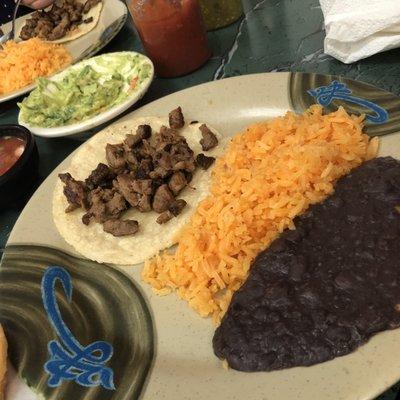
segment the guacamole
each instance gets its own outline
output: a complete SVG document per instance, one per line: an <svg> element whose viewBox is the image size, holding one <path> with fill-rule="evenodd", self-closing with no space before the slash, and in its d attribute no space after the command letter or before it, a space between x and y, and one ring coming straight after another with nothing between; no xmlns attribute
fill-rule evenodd
<svg viewBox="0 0 400 400"><path fill-rule="evenodd" d="M143 62L142 56L129 54L119 53L110 58L111 54L100 56L82 63L82 67L75 66L60 75L61 79L38 78L37 86L28 97L18 104L21 110L21 120L32 126L49 128L62 126L80 122L97 115L124 101L132 92L139 90L143 81L150 77L151 67L147 62Z"/></svg>

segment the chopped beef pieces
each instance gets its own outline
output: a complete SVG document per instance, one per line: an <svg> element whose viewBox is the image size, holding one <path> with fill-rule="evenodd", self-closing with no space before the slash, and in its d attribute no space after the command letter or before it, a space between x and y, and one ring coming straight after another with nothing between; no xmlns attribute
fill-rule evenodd
<svg viewBox="0 0 400 400"><path fill-rule="evenodd" d="M150 178L155 179L162 178L166 178L170 175L170 171L167 169L161 167L157 167L149 174Z"/></svg>
<svg viewBox="0 0 400 400"><path fill-rule="evenodd" d="M174 216L171 212L167 210L159 215L156 221L159 224L163 224L167 222L173 218Z"/></svg>
<svg viewBox="0 0 400 400"><path fill-rule="evenodd" d="M99 188L96 189L90 192L90 206L88 214L92 217L95 218L96 222L103 222L108 219L108 216L106 216L106 209L105 202L103 198L103 189Z"/></svg>
<svg viewBox="0 0 400 400"><path fill-rule="evenodd" d="M22 29L19 37L23 40L27 40L37 35L39 38L43 38L47 37L47 35L51 33L54 27L53 23L51 21L44 19L39 21L35 20L29 20L28 18L26 25Z"/></svg>
<svg viewBox="0 0 400 400"><path fill-rule="evenodd" d="M157 219L156 222L160 224L163 224L167 222L172 219L172 218L177 216L182 212L183 208L187 205L186 201L182 199L178 199L173 202L169 207L167 211L162 212Z"/></svg>
<svg viewBox="0 0 400 400"><path fill-rule="evenodd" d="M187 181L184 173L179 171L173 174L170 179L168 185L170 189L173 193L176 196L180 191L186 187L187 183Z"/></svg>
<svg viewBox="0 0 400 400"><path fill-rule="evenodd" d="M188 183L189 184L192 180L193 176L192 172L186 171L184 171L185 176Z"/></svg>
<svg viewBox="0 0 400 400"><path fill-rule="evenodd" d="M155 155L156 151L153 146L152 147L148 140L144 139L143 138L142 144L137 153L141 158L149 159L153 159L154 155Z"/></svg>
<svg viewBox="0 0 400 400"><path fill-rule="evenodd" d="M258 255L251 267L248 279L234 295L227 312L215 333L213 343L215 354L228 362L229 366L240 371L267 371L299 366L307 366L326 361L352 352L378 332L400 327L400 215L395 209L400 203L400 162L390 157L384 157L366 162L338 181L334 193L323 202L311 206L306 213L294 220L295 231L288 229L265 250Z"/></svg>
<svg viewBox="0 0 400 400"><path fill-rule="evenodd" d="M140 194L151 195L153 194L152 180L150 179L146 179L140 180L138 179L133 181L132 186L133 190Z"/></svg>
<svg viewBox="0 0 400 400"><path fill-rule="evenodd" d="M164 146L162 150L160 145L158 148L160 148L156 151L154 165L155 163L155 168L150 177L155 178L168 178L174 171L183 170L194 171L195 167L195 164L192 151L187 144L185 138L179 138L177 141L174 136L168 137L167 135L166 140L169 141L170 146L168 147ZM162 139L158 137L160 143Z"/></svg>
<svg viewBox="0 0 400 400"><path fill-rule="evenodd" d="M90 213L85 213L82 217L82 223L86 225L89 225L92 217L94 216Z"/></svg>
<svg viewBox="0 0 400 400"><path fill-rule="evenodd" d="M64 13L68 13L70 19L72 23L78 23L82 22L82 18L83 6L82 4L74 1L67 1L66 3L65 9L59 8L55 10L57 12L54 12L54 6L53 9L53 14L63 15Z"/></svg>
<svg viewBox="0 0 400 400"><path fill-rule="evenodd" d="M173 160L171 156L171 154L166 151L162 150L162 151L157 152L155 156L155 162L156 168L161 168L164 170L168 171L168 172L172 170L172 166ZM168 174L162 174L165 176Z"/></svg>
<svg viewBox="0 0 400 400"><path fill-rule="evenodd" d="M91 190L99 186L106 187L111 185L112 181L115 177L115 175L107 165L100 162L97 167L93 170L89 176L85 181L85 183L88 189Z"/></svg>
<svg viewBox="0 0 400 400"><path fill-rule="evenodd" d="M185 206L187 205L186 201L182 199L178 199L171 203L168 209L160 214L156 221L157 223L162 224L166 223L174 217L178 216L182 211Z"/></svg>
<svg viewBox="0 0 400 400"><path fill-rule="evenodd" d="M120 170L125 168L126 164L125 154L123 145L121 144L111 145L113 144L107 144L106 147L106 157L107 161L111 168L115 169L116 170Z"/></svg>
<svg viewBox="0 0 400 400"><path fill-rule="evenodd" d="M100 0L87 0L83 8L83 13L87 14L90 10L91 9L99 3L102 1Z"/></svg>
<svg viewBox="0 0 400 400"><path fill-rule="evenodd" d="M182 141L180 142L175 144L171 147L170 152L176 162L177 161L187 160L193 162L194 160L193 155L194 157L194 152L191 150L186 141Z"/></svg>
<svg viewBox="0 0 400 400"><path fill-rule="evenodd" d="M20 35L19 37L23 40L27 40L33 37L32 30L33 29L27 26L24 26L21 30Z"/></svg>
<svg viewBox="0 0 400 400"><path fill-rule="evenodd" d="M70 173L63 173L58 176L65 185L63 191L64 194L68 202L71 207L68 207L66 211L70 212L77 208L81 207L84 209L88 209L88 202L87 198L88 194L88 191L84 183L85 182L75 180Z"/></svg>
<svg viewBox="0 0 400 400"><path fill-rule="evenodd" d="M153 169L153 163L151 159L145 159L141 160L139 165L136 171L136 178L139 179L146 179L148 178L150 173Z"/></svg>
<svg viewBox="0 0 400 400"><path fill-rule="evenodd" d="M134 147L142 142L143 138L136 134L127 134L124 143L130 148Z"/></svg>
<svg viewBox="0 0 400 400"><path fill-rule="evenodd" d="M170 205L168 210L175 216L178 216L182 211L187 204L185 200L181 199L177 199Z"/></svg>
<svg viewBox="0 0 400 400"><path fill-rule="evenodd" d="M47 13L43 10L41 14L42 18L47 18L52 21L57 21L61 20L62 16L67 11L58 6L56 2L55 1L52 8ZM28 25L28 21L31 22L40 18L40 15L36 15L34 19L33 16L30 20L26 20ZM30 24L30 26L34 26L34 24Z"/></svg>
<svg viewBox="0 0 400 400"><path fill-rule="evenodd" d="M106 206L107 211L111 218L117 217L118 219L120 216L122 211L126 210L127 207L126 202L124 198L120 193L113 191L113 194L111 198L107 201Z"/></svg>
<svg viewBox="0 0 400 400"><path fill-rule="evenodd" d="M75 204L69 204L65 210L65 213L69 213L79 208L79 206Z"/></svg>
<svg viewBox="0 0 400 400"><path fill-rule="evenodd" d="M161 213L169 209L170 205L175 201L175 199L172 193L169 189L167 184L164 184L159 187L156 191L154 197L153 204L153 208L157 213Z"/></svg>
<svg viewBox="0 0 400 400"><path fill-rule="evenodd" d="M137 155L132 150L128 149L124 149L124 157L128 166L130 170L134 171L138 169L140 164Z"/></svg>
<svg viewBox="0 0 400 400"><path fill-rule="evenodd" d="M172 145L173 144L167 141L162 141L162 140L158 142L155 148L156 152L156 154L163 151L170 153L171 151Z"/></svg>
<svg viewBox="0 0 400 400"><path fill-rule="evenodd" d="M65 36L70 27L70 22L71 24L70 18L68 13L65 13L62 18L61 20L53 30L48 34L46 38L49 40L54 41L52 40L57 40Z"/></svg>
<svg viewBox="0 0 400 400"><path fill-rule="evenodd" d="M126 174L122 174L117 177L117 179L119 192L123 195L126 200L132 207L136 207L138 205L140 197L139 197L137 192L134 190L133 186L136 180L133 176Z"/></svg>
<svg viewBox="0 0 400 400"><path fill-rule="evenodd" d="M98 223L102 223L109 219L116 219L121 216L122 212L126 210L126 202L124 198L121 194L117 192L113 189L108 189L96 188L90 192L90 199L91 205L88 211Z"/></svg>
<svg viewBox="0 0 400 400"><path fill-rule="evenodd" d="M155 194L155 192L158 188L159 187L165 183L165 180L161 178L157 178L159 179L152 179L153 194L154 192Z"/></svg>
<svg viewBox="0 0 400 400"><path fill-rule="evenodd" d="M131 175L125 174L117 176L118 188L124 197L132 207L136 207L142 212L151 211L151 196L153 193L153 186L151 180L140 180L136 179Z"/></svg>
<svg viewBox="0 0 400 400"><path fill-rule="evenodd" d="M67 33L71 31L82 23L89 23L93 21L93 16L85 19L83 17L90 9L100 2L102 0L90 0L86 2L85 6L75 0L60 0L56 2L55 1L48 11L38 11L32 14L30 18L27 19L21 31L20 36L21 40L27 40L34 37L38 37L45 40L56 40L65 37Z"/></svg>
<svg viewBox="0 0 400 400"><path fill-rule="evenodd" d="M143 140L144 139L148 139L150 138L152 134L152 130L151 126L147 124L142 124L144 125L139 125L137 129L136 134L141 136Z"/></svg>
<svg viewBox="0 0 400 400"><path fill-rule="evenodd" d="M181 135L180 135L178 130L166 127L167 126L162 126L159 132L156 136L156 148L158 149L159 144L164 145L164 143L173 144L181 142L186 142L185 138Z"/></svg>
<svg viewBox="0 0 400 400"><path fill-rule="evenodd" d="M130 148L132 148L142 143L143 139L148 139L151 137L152 131L151 127L148 125L139 125L137 129L136 134L130 134L126 135L126 138L124 143Z"/></svg>
<svg viewBox="0 0 400 400"><path fill-rule="evenodd" d="M114 220L108 220L103 223L103 230L117 237L131 235L135 234L139 229L139 225L137 221L131 220L125 220L118 219Z"/></svg>
<svg viewBox="0 0 400 400"><path fill-rule="evenodd" d="M194 161L180 161L176 163L173 168L173 171L177 171L184 170L189 172L193 172L194 171L196 167Z"/></svg>
<svg viewBox="0 0 400 400"><path fill-rule="evenodd" d="M196 167L207 169L215 159L201 154L196 157L186 140L179 132L179 128L184 126L184 119L180 107L170 113L170 127L163 126L153 136L151 126L144 124L137 127L135 134L128 134L122 143L112 144L106 144L105 150L107 163L99 163L86 179L85 182L77 181L69 174L61 174L60 178L64 183L64 193L68 202L68 206L65 211L70 212L78 208L82 207L85 212L81 219L83 224L88 225L93 221L104 224L104 230L116 236L133 234L135 230L132 224L136 221L122 220L123 213L130 208L134 208L140 212L148 212L152 210L160 214L156 221L162 224L179 215L187 204L183 199L175 199L192 179ZM51 18L61 20L65 15L65 9L53 5L51 13ZM47 12L35 13L33 19L43 21L50 18ZM69 18L75 23L83 6L79 9L75 8L69 14ZM74 0L61 0L69 7L73 7ZM28 22L27 26L35 25L35 22ZM203 125L212 137L217 138Z"/></svg>
<svg viewBox="0 0 400 400"><path fill-rule="evenodd" d="M201 153L197 155L196 160L196 165L200 167L201 169L206 170L214 163L215 159L214 157L210 157L206 156L202 153Z"/></svg>
<svg viewBox="0 0 400 400"><path fill-rule="evenodd" d="M178 129L183 127L185 123L184 121L184 117L180 106L170 112L169 115L169 123L170 127L174 129Z"/></svg>
<svg viewBox="0 0 400 400"><path fill-rule="evenodd" d="M138 210L141 212L146 212L151 211L152 208L151 203L151 198L153 198L149 195L141 195L137 205Z"/></svg>
<svg viewBox="0 0 400 400"><path fill-rule="evenodd" d="M70 173L66 172L68 173L60 173L58 176L61 181L65 184L66 184L71 180L75 181L75 180Z"/></svg>
<svg viewBox="0 0 400 400"><path fill-rule="evenodd" d="M202 136L202 138L200 141L201 146L203 151L207 151L217 146L218 144L218 140L214 133L204 124L202 124L199 128L201 132Z"/></svg>
<svg viewBox="0 0 400 400"><path fill-rule="evenodd" d="M42 39L46 39L47 37L51 35L54 28L54 22L53 24L50 20L44 19L39 21L38 22L36 27L37 35L38 37Z"/></svg>

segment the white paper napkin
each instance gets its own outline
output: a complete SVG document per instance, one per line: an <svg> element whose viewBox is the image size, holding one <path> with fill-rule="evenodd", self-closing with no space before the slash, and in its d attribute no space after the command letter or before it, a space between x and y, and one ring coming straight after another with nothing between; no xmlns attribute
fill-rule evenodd
<svg viewBox="0 0 400 400"><path fill-rule="evenodd" d="M319 0L324 15L326 34L324 45L325 52L345 63L350 63L370 56L380 52L398 47L400 47L400 0Z"/></svg>

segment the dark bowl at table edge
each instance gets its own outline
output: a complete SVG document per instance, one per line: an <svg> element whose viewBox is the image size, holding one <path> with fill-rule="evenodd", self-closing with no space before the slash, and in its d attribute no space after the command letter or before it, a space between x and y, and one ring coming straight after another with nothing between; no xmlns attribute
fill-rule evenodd
<svg viewBox="0 0 400 400"><path fill-rule="evenodd" d="M23 153L12 167L4 174L0 176L0 210L11 207L20 199L32 189L36 181L38 173L39 156L37 146L33 134L27 129L19 125L0 125L0 137L5 136L14 136L23 139L25 143L25 147Z"/></svg>

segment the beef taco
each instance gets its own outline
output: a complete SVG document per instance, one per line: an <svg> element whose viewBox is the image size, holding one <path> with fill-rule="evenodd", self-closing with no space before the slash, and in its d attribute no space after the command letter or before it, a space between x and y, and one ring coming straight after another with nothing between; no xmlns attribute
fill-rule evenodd
<svg viewBox="0 0 400 400"><path fill-rule="evenodd" d="M21 26L17 30L18 37L23 40L27 40L34 37L38 37L43 40L54 43L64 43L78 38L93 30L96 26L100 18L103 6L103 0L57 0L54 4L45 10L37 11L29 15Z"/></svg>
<svg viewBox="0 0 400 400"><path fill-rule="evenodd" d="M172 246L178 233L191 217L197 205L208 193L212 165L216 157L222 153L224 144L215 130L200 122L185 124L179 108L170 113L170 120L156 117L140 118L117 124L97 134L78 149L65 173L59 175L53 198L53 216L56 227L63 238L81 254L95 261L122 265L141 263L161 250Z"/></svg>

